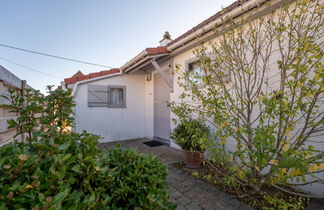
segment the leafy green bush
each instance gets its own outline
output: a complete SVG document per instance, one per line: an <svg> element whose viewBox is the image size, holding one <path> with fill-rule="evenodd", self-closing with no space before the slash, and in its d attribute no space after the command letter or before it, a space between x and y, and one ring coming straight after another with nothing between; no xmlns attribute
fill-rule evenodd
<svg viewBox="0 0 324 210"><path fill-rule="evenodd" d="M182 149L189 151L205 151L207 148L207 144L209 141L209 134L210 132L208 127L202 122L198 120L194 119L189 119L191 120L182 121L171 133L171 138L175 140L175 144L176 143L182 147Z"/></svg>
<svg viewBox="0 0 324 210"><path fill-rule="evenodd" d="M49 85L47 88L47 95L45 96L41 94L39 90L26 89L24 94L22 95L13 90L9 90L8 95L0 95L0 96L8 101L8 104L0 104L0 108L4 108L9 109L19 117L7 121L10 129L17 128L17 134L11 138L5 141L10 141L21 134L25 134L26 138L23 140L28 140L30 143L38 139L38 135L46 133L47 136L52 136L58 133L70 132L74 122L73 113L73 108L75 105L73 99L71 90L64 90L60 87L54 89L54 86Z"/></svg>
<svg viewBox="0 0 324 210"><path fill-rule="evenodd" d="M171 207L168 203L168 189L166 181L167 173L166 165L160 163L154 155L150 154L142 154L133 149L120 148L116 147L104 155L103 162L105 167L109 168L113 172L105 174L110 182L105 182L106 188L110 190L108 192L113 198L111 204L119 207L123 206L131 209L136 206L138 206L147 209L162 209L167 206Z"/></svg>
<svg viewBox="0 0 324 210"><path fill-rule="evenodd" d="M99 209L131 209L138 207L145 209L169 209L173 207L168 201L168 186L166 182L167 171L166 166L160 163L155 156L142 154L130 149L114 148L105 153L96 148L98 137L85 133L79 134L64 134L43 138L31 144L17 142L8 144L0 148L0 209L55 209L59 208L70 209L86 209L90 208Z"/></svg>

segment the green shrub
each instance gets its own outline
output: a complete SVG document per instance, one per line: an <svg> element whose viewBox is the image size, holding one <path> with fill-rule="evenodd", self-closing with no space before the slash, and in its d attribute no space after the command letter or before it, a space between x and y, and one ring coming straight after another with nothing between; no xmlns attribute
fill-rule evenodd
<svg viewBox="0 0 324 210"><path fill-rule="evenodd" d="M0 98L4 98L7 102L7 104L0 104L0 108L7 108L18 116L14 119L10 119L7 121L8 125L8 129L17 129L17 134L5 141L9 141L24 133L24 140L28 140L30 143L37 140L40 133L46 133L47 136L53 136L59 133L71 133L71 127L74 124L73 109L72 109L75 105L71 90L64 90L60 87L55 88L49 85L47 88L47 95L45 96L41 94L39 90L27 89L25 90L23 95L13 90L9 90L7 95L0 95Z"/></svg>
<svg viewBox="0 0 324 210"><path fill-rule="evenodd" d="M118 147L109 151L104 156L103 164L113 172L105 174L112 182L106 182L106 188L109 189L109 193L114 199L110 202L115 206L127 206L129 210L136 206L139 206L146 209L162 209L169 205L168 202L168 189L166 180L167 176L167 170L166 165L160 163L154 155L150 154L142 154L133 149L119 148Z"/></svg>
<svg viewBox="0 0 324 210"><path fill-rule="evenodd" d="M174 207L168 201L168 186L166 182L167 171L166 166L160 163L155 156L142 154L130 149L114 148L105 153L96 148L98 137L85 133L82 134L69 134L59 135L49 138L44 138L31 144L17 142L8 144L0 148L0 209L89 209L131 209L138 207L145 209L169 209Z"/></svg>
<svg viewBox="0 0 324 210"><path fill-rule="evenodd" d="M182 147L182 149L189 151L205 151L207 148L207 144L209 141L209 134L210 132L208 127L202 122L200 120L190 119L191 120L182 121L171 133L171 138L175 140L175 144L176 143Z"/></svg>

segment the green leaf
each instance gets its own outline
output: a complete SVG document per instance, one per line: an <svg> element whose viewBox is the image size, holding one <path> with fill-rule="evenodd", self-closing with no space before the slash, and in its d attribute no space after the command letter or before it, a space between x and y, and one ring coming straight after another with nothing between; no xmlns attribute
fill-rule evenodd
<svg viewBox="0 0 324 210"><path fill-rule="evenodd" d="M49 206L56 206L60 204L61 204L61 203L65 198L68 194L69 190L69 188L67 188L62 192L61 192L56 195L55 196L53 200L49 203Z"/></svg>
<svg viewBox="0 0 324 210"><path fill-rule="evenodd" d="M61 145L60 145L58 149L61 150L65 150L71 145L71 141L68 141L66 142Z"/></svg>
<svg viewBox="0 0 324 210"><path fill-rule="evenodd" d="M73 166L71 170L72 170L77 173L82 173L82 171L80 165L77 165Z"/></svg>

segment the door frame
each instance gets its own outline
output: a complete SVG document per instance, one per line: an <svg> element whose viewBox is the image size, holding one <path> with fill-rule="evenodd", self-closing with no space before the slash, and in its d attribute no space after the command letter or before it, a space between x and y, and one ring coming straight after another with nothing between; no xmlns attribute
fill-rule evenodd
<svg viewBox="0 0 324 210"><path fill-rule="evenodd" d="M153 117L153 140L169 146L170 146L171 142L170 138L166 139L160 138L155 135L156 133L156 121L158 120L156 114L157 114L156 112L157 100L158 94L156 94L156 90L157 92L158 90L156 82L156 77L160 77L159 78L165 85L169 91L168 98L167 100L169 101L170 99L171 90L166 82L162 76L159 72L155 72L153 75L153 97L153 112L154 110ZM171 131L171 112L169 109L168 120L169 118L168 129L170 133Z"/></svg>

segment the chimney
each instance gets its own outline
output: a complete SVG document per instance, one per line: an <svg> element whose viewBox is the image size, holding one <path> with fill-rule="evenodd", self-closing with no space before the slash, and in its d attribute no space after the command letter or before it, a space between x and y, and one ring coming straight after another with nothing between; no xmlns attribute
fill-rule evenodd
<svg viewBox="0 0 324 210"><path fill-rule="evenodd" d="M160 46L166 46L172 41L171 36L167 30L163 36L163 39L159 42L160 44Z"/></svg>

